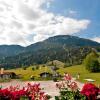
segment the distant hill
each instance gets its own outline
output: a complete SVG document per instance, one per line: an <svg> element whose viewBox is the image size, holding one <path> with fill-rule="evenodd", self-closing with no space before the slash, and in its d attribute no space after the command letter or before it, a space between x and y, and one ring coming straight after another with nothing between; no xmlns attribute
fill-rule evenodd
<svg viewBox="0 0 100 100"><path fill-rule="evenodd" d="M64 45L68 47L79 47L88 46L92 47L96 46L100 46L100 43L98 43L94 41L87 39L80 38L75 36L65 35L59 35L57 36L51 37L41 42L36 43L28 46L27 48L26 46L26 51L33 51L45 48L52 48L56 46L56 47L60 47L61 45L61 48L63 44Z"/></svg>
<svg viewBox="0 0 100 100"><path fill-rule="evenodd" d="M0 45L0 57L4 57L16 55L20 53L24 50L24 47L17 45Z"/></svg>
<svg viewBox="0 0 100 100"><path fill-rule="evenodd" d="M91 48L94 48L100 51L100 43L95 42L88 39L85 39L74 36L66 35L60 35L58 36L51 37L41 42L38 42L34 44L30 45L26 47L22 47L18 45L4 45L0 46L0 61L1 67L10 68L24 66L28 66L34 64L38 64L45 63L49 61L56 60L54 59L64 62L69 65L78 64L80 64L85 56L91 51Z"/></svg>

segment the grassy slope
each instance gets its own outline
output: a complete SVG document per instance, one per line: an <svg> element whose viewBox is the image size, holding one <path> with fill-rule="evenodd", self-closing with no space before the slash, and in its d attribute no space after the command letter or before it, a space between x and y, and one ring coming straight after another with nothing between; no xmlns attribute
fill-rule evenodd
<svg viewBox="0 0 100 100"><path fill-rule="evenodd" d="M77 65L75 66L64 68L59 67L61 68L58 70L59 73L63 75L65 73L63 72L68 72L69 73L74 77L78 74L76 73L80 73L80 81L83 82L87 82L83 80L87 78L90 78L96 80L95 84L96 82L96 84L100 84L100 80L99 76L100 78L100 73L89 73L85 68L83 65ZM47 68L47 72L50 72L51 74L51 72L50 68L46 67L45 69L45 67L41 67L41 69L35 70L33 72L32 67L27 68L26 70L24 70L21 68L9 70L7 71L15 72L17 74L21 74L23 78L21 79L24 80L29 80L31 76L32 75L38 77L39 77L39 75L40 73L45 71Z"/></svg>
<svg viewBox="0 0 100 100"><path fill-rule="evenodd" d="M15 72L18 76L20 74L22 76L22 80L29 80L32 75L38 78L40 73L45 72L46 69L48 73L49 71L50 73L50 69L47 67L41 67L40 69L36 70L32 70L32 67L29 67L25 70L24 70L21 68L8 70L8 71L13 72Z"/></svg>
<svg viewBox="0 0 100 100"><path fill-rule="evenodd" d="M83 79L89 78L97 81L95 81L96 84L100 84L100 73L89 73L85 68L83 65L78 65L74 66L66 68L62 68L57 71L60 72L62 74L65 72L67 72L71 74L71 76L72 74L74 78L77 74L78 73L80 73L80 81L83 82L87 82Z"/></svg>

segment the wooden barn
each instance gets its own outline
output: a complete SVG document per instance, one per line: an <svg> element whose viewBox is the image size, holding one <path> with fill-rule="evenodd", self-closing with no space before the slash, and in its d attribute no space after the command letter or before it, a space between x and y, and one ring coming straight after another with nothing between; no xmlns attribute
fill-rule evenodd
<svg viewBox="0 0 100 100"><path fill-rule="evenodd" d="M41 78L52 77L52 74L48 72L44 72L40 74L40 76Z"/></svg>
<svg viewBox="0 0 100 100"><path fill-rule="evenodd" d="M1 68L0 75L0 79L11 79L16 78L16 74L13 72L5 72L3 68Z"/></svg>

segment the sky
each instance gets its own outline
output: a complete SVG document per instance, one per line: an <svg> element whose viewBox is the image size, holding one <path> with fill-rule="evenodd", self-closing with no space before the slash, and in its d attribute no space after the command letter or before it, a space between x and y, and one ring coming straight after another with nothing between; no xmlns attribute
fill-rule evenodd
<svg viewBox="0 0 100 100"><path fill-rule="evenodd" d="M78 36L83 38L87 38L95 41L100 42L100 0L0 0L0 45L6 44L9 45L13 45L11 44L17 45L15 44L25 46L41 41L42 41L50 37L52 37L58 35L73 35Z"/></svg>

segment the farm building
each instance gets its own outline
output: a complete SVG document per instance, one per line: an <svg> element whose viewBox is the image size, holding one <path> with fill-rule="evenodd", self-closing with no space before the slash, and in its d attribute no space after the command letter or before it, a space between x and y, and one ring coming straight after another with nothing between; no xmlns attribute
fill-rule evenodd
<svg viewBox="0 0 100 100"><path fill-rule="evenodd" d="M52 77L52 74L48 72L44 72L40 74L40 76L41 78Z"/></svg>
<svg viewBox="0 0 100 100"><path fill-rule="evenodd" d="M5 79L16 78L16 74L13 72L5 72L3 68L1 68L0 73L0 79Z"/></svg>

